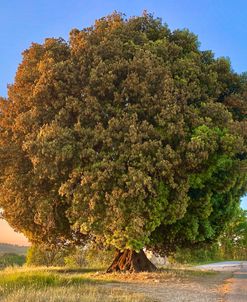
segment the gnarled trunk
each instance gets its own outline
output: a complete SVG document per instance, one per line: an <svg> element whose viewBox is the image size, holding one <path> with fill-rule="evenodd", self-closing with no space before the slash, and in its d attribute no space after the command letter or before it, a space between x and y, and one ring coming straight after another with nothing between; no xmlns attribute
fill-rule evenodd
<svg viewBox="0 0 247 302"><path fill-rule="evenodd" d="M151 263L142 250L138 253L132 250L125 249L123 252L119 251L116 252L116 255L114 260L110 266L107 270L107 273L116 272L152 272L158 269L156 267L153 263Z"/></svg>

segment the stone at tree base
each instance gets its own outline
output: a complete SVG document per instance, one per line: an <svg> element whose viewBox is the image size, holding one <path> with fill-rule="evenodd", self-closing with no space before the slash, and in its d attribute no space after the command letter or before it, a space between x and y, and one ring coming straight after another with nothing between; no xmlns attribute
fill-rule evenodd
<svg viewBox="0 0 247 302"><path fill-rule="evenodd" d="M164 266L169 264L168 257L165 256L165 257L160 256L155 254L151 251L149 250L145 250L145 253L147 257L155 266L160 267Z"/></svg>

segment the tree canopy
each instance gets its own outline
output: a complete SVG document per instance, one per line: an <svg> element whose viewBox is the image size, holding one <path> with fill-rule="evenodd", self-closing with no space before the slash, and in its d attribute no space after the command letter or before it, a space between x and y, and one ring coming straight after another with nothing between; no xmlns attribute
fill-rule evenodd
<svg viewBox="0 0 247 302"><path fill-rule="evenodd" d="M202 242L210 242L219 236L238 208L240 198L247 190L247 157L246 153L247 125L247 86L246 75L238 75L232 69L228 59L215 57L211 51L202 51L196 35L187 30L171 30L158 18L146 13L139 17L125 18L122 14L115 13L97 20L93 26L81 30L72 29L68 43L62 39L49 38L42 44L33 43L23 54L23 60L17 71L14 84L9 86L7 99L1 99L0 120L0 205L4 210L4 216L15 229L21 231L34 243L56 243L71 242L82 243L86 240L94 240L99 243L113 246L122 251L127 249L139 251L145 246L157 251L171 252L178 246L189 246Z"/></svg>

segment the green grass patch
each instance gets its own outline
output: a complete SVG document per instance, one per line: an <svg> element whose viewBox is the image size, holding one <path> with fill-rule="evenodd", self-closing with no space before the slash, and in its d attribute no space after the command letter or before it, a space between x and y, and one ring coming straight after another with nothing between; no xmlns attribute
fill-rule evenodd
<svg viewBox="0 0 247 302"><path fill-rule="evenodd" d="M97 279L95 270L69 270L58 268L11 268L0 272L0 301L3 302L58 302L103 302L150 302L151 300L140 294L127 292L126 290L114 289L110 286L105 288L105 284L114 282L114 280L110 279L105 280Z"/></svg>
<svg viewBox="0 0 247 302"><path fill-rule="evenodd" d="M88 275L71 273L67 273L64 270L63 274L59 273L56 269L50 270L39 270L11 269L4 271L0 272L0 295L5 295L22 288L40 289L50 287L64 287L74 285L78 285L86 283L98 283L101 281L88 277Z"/></svg>
<svg viewBox="0 0 247 302"><path fill-rule="evenodd" d="M84 284L80 285L75 285L56 287L48 287L41 289L25 288L21 288L17 290L12 292L4 297L0 298L1 302L55 302L100 302L104 301L105 302L155 302L141 294L128 292L123 290L108 288L103 288L98 285Z"/></svg>
<svg viewBox="0 0 247 302"><path fill-rule="evenodd" d="M229 261L238 261L236 260L228 259L224 260L220 259L221 260L212 260L192 262L189 264L192 266L206 265L207 264L217 263Z"/></svg>
<svg viewBox="0 0 247 302"><path fill-rule="evenodd" d="M184 267L177 267L165 268L156 272L150 273L138 273L134 274L126 273L127 274L119 273L106 274L101 271L93 269L69 269L58 267L9 268L0 272L0 302L64 302L103 302L148 302L152 301L143 295L121 289L121 283L125 282L130 283L153 284L167 282L172 279L185 280L192 280L209 279L219 273L211 271L199 271L185 265ZM117 283L117 288L111 284L114 282Z"/></svg>
<svg viewBox="0 0 247 302"><path fill-rule="evenodd" d="M219 272L208 270L196 270L192 267L190 268L186 267L184 268L167 268L161 269L161 271L169 273L172 273L179 277L183 277L198 276L198 277L203 276L211 276L219 274L217 273Z"/></svg>

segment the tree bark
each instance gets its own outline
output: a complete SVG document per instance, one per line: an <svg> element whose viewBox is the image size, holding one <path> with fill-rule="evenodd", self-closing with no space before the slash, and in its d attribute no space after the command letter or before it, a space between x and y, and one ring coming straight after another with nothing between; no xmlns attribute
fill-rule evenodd
<svg viewBox="0 0 247 302"><path fill-rule="evenodd" d="M142 250L138 253L132 250L127 249L123 251L122 252L118 250L116 253L115 259L107 270L107 273L116 272L152 272L157 270L156 266L152 263L151 263Z"/></svg>

